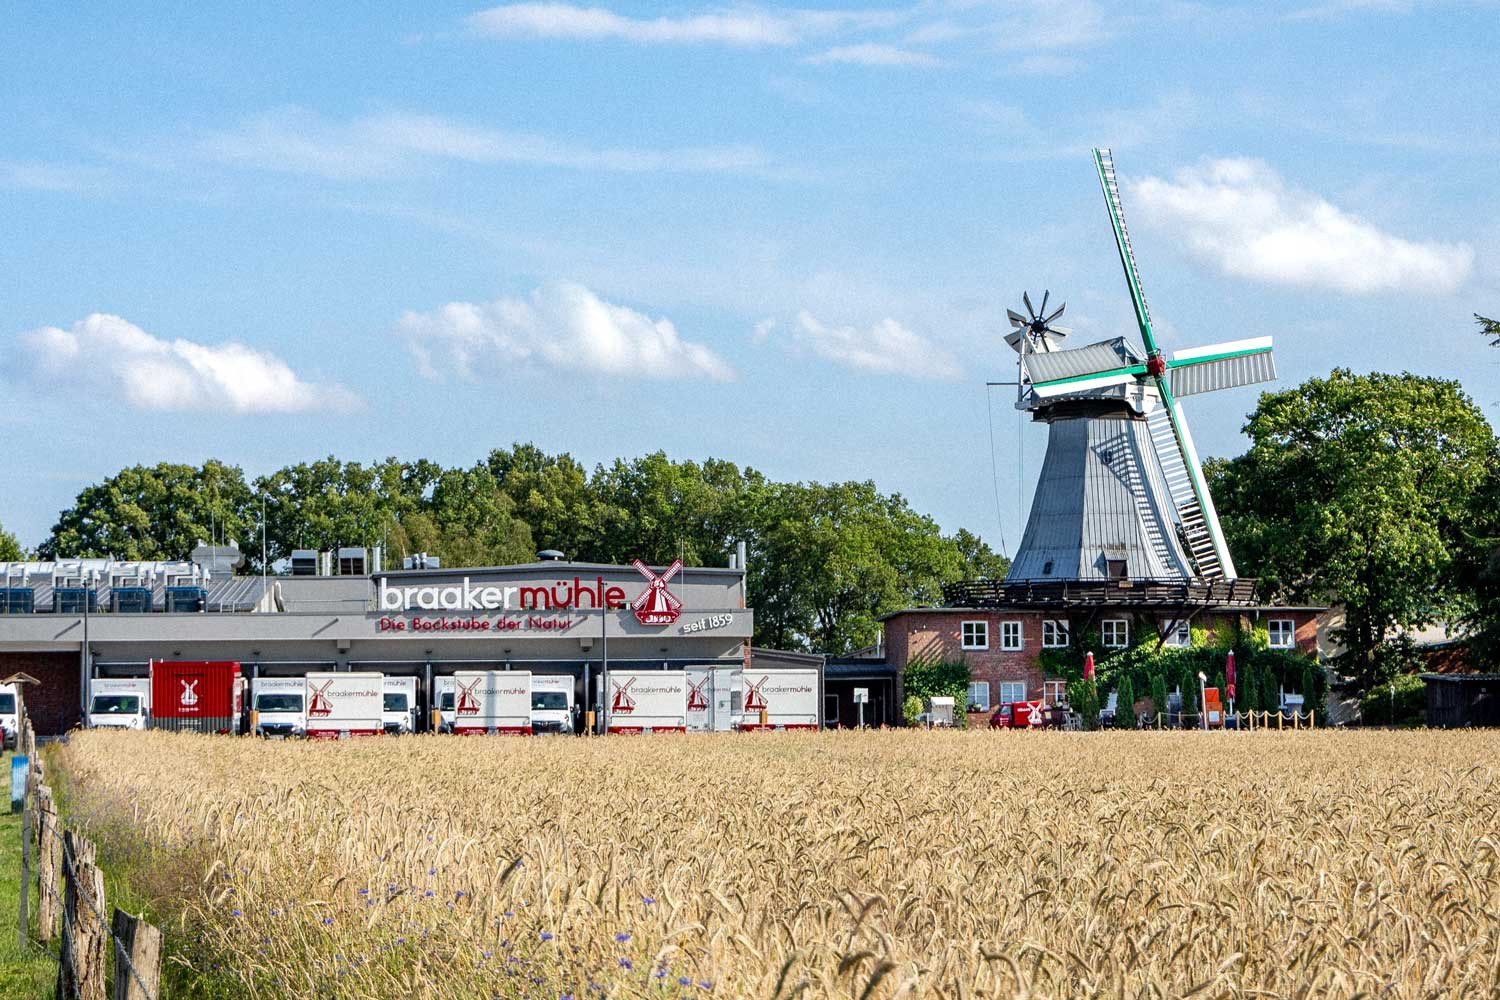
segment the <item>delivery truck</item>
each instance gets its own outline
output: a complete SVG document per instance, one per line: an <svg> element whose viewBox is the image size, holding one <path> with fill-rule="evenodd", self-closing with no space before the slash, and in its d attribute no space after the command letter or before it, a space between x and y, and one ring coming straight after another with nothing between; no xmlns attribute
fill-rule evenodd
<svg viewBox="0 0 1500 1000"><path fill-rule="evenodd" d="M383 732L384 678L379 672L328 672L308 674L305 679L305 701L307 714L306 735L308 739L335 739L379 735Z"/></svg>
<svg viewBox="0 0 1500 1000"><path fill-rule="evenodd" d="M817 729L820 698L819 671L815 669L751 669L743 672L743 711L740 728L744 730L771 729Z"/></svg>
<svg viewBox="0 0 1500 1000"><path fill-rule="evenodd" d="M686 732L688 688L686 672L679 671L621 668L611 668L607 674L606 704L607 731L612 733Z"/></svg>
<svg viewBox="0 0 1500 1000"><path fill-rule="evenodd" d="M89 728L113 728L143 730L149 726L151 682L150 678L93 678L90 683L90 706L86 721Z"/></svg>
<svg viewBox="0 0 1500 1000"><path fill-rule="evenodd" d="M17 684L0 684L0 749L17 749L19 737L19 716Z"/></svg>
<svg viewBox="0 0 1500 1000"><path fill-rule="evenodd" d="M732 730L739 720L742 709L742 668L737 665L706 664L686 666L687 692L686 718L688 731L697 732L724 732Z"/></svg>
<svg viewBox="0 0 1500 1000"><path fill-rule="evenodd" d="M452 731L460 735L512 734L529 735L532 731L532 674L527 671L458 671L453 675L454 689L454 711Z"/></svg>
<svg viewBox="0 0 1500 1000"><path fill-rule="evenodd" d="M453 729L455 702L455 691L454 678L450 675L433 677L432 708L439 713L439 720L436 726L436 731L442 733L451 733Z"/></svg>
<svg viewBox="0 0 1500 1000"><path fill-rule="evenodd" d="M575 678L571 675L554 675L532 674L532 701L531 722L533 734L570 734L576 731L575 706Z"/></svg>
<svg viewBox="0 0 1500 1000"><path fill-rule="evenodd" d="M388 735L409 734L415 731L417 710L417 678L413 676L385 676L383 683L383 704L382 719L384 732Z"/></svg>
<svg viewBox="0 0 1500 1000"><path fill-rule="evenodd" d="M299 738L305 735L307 723L306 706L306 679L302 677L255 677L251 683L252 734L272 738Z"/></svg>
<svg viewBox="0 0 1500 1000"><path fill-rule="evenodd" d="M149 665L150 683L151 728L163 730L237 734L240 730L244 686L239 663L231 661L178 661L152 660Z"/></svg>

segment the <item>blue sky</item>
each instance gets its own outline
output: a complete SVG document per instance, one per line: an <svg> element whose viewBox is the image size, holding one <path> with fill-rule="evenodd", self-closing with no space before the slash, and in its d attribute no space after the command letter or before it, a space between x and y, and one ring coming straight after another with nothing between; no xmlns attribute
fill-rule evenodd
<svg viewBox="0 0 1500 1000"><path fill-rule="evenodd" d="M1284 387L1341 366L1453 377L1500 420L1500 353L1483 346L1470 314L1500 314L1497 103L1493 80L1500 11L1494 3L1345 2L1242 6L933 1L902 5L513 4L255 9L10 7L0 18L0 268L0 457L0 523L35 545L80 488L134 462L228 460L254 474L328 454L367 461L390 455L469 464L493 447L528 440L592 463L664 449L676 458L725 457L782 479L872 479L940 520L1013 546L1046 431L1020 425L1007 392L982 385L1015 374L1004 315L1026 289L1066 300L1074 345L1135 329L1088 148L1113 146L1148 301L1169 349L1272 334ZM1200 453L1235 455L1255 388L1186 401Z"/></svg>

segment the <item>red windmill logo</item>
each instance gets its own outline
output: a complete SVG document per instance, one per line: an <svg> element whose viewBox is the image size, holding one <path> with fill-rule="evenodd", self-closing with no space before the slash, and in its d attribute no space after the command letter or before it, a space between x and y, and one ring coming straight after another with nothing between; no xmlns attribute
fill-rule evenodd
<svg viewBox="0 0 1500 1000"><path fill-rule="evenodd" d="M621 685L617 682L612 682L613 692L611 703L611 713L619 713L628 714L633 712L635 707L635 699L629 694L629 689L635 682L637 678L632 677L625 684Z"/></svg>
<svg viewBox="0 0 1500 1000"><path fill-rule="evenodd" d="M484 678L476 678L468 684L459 684L458 698L455 711L457 715L477 715L479 711L479 701L475 694L475 691Z"/></svg>
<svg viewBox="0 0 1500 1000"><path fill-rule="evenodd" d="M331 701L328 696L328 692L335 681L329 680L320 685L314 685L307 713L311 716L325 717L332 714L333 708Z"/></svg>
<svg viewBox="0 0 1500 1000"><path fill-rule="evenodd" d="M705 676L695 684L690 682L689 686L687 706L687 711L707 711L710 707L705 690L711 677Z"/></svg>
<svg viewBox="0 0 1500 1000"><path fill-rule="evenodd" d="M744 706L746 710L758 712L769 707L764 695L761 690L770 677L764 677L757 683L747 685Z"/></svg>
<svg viewBox="0 0 1500 1000"><path fill-rule="evenodd" d="M632 564L648 581L648 586L632 604L636 619L643 625L670 625L677 621L683 607L682 602L668 590L668 583L683 567L680 559L675 561L659 576L640 560L634 560Z"/></svg>

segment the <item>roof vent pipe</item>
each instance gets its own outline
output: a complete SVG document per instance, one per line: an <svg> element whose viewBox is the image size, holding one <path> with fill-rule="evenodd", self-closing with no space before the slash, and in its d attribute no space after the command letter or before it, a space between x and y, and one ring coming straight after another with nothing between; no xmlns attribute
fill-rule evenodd
<svg viewBox="0 0 1500 1000"><path fill-rule="evenodd" d="M736 556L737 568L744 572L747 568L747 549L745 541L742 540L737 543L736 550Z"/></svg>

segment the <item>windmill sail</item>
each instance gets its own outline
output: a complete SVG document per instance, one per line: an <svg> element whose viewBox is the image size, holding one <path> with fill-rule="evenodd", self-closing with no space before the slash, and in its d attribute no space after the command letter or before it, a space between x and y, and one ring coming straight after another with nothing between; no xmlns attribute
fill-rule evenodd
<svg viewBox="0 0 1500 1000"><path fill-rule="evenodd" d="M1235 577L1234 568L1190 435L1174 395L1167 364L1157 346L1124 216L1111 152L1106 149L1094 149L1094 160L1110 215L1118 251L1147 354L1146 371L1155 382L1162 404L1159 412L1166 420L1158 419L1151 437L1164 470L1180 482L1172 491L1187 546L1201 575L1210 579ZM1205 371L1205 381L1210 380L1215 368Z"/></svg>
<svg viewBox="0 0 1500 1000"><path fill-rule="evenodd" d="M1173 359L1167 364L1172 394L1177 397L1275 380L1276 376L1271 337L1265 337L1174 352Z"/></svg>

